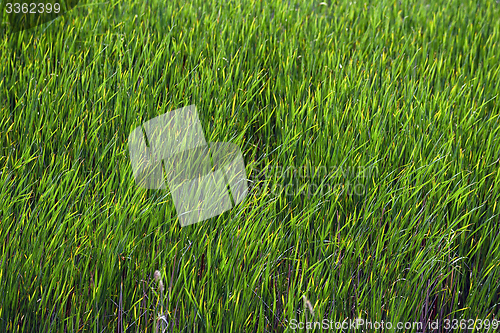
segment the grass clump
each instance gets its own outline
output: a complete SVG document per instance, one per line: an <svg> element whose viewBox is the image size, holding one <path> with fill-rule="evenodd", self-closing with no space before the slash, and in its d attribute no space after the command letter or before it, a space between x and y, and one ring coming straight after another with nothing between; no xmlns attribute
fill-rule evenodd
<svg viewBox="0 0 500 333"><path fill-rule="evenodd" d="M358 318L373 321L426 323L448 319L498 319L500 288L499 192L500 188L500 128L498 96L500 89L500 5L493 1L378 2L322 1L153 1L83 2L64 16L34 29L11 35L5 22L0 40L0 286L0 326L2 331L43 332L113 331L124 332L184 331L231 332L291 331L290 321L330 320L336 322ZM232 142L242 148L251 189L244 203L215 218L181 229L168 190L141 190L135 186L128 155L127 139L131 130L155 116L195 103L208 140Z"/></svg>

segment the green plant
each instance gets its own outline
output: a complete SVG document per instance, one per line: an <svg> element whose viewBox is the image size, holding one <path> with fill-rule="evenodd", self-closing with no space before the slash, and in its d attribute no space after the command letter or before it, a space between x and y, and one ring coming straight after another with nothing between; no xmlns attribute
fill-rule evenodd
<svg viewBox="0 0 500 333"><path fill-rule="evenodd" d="M385 1L367 3L344 1L156 1L121 1L83 3L64 16L32 30L10 34L8 24L3 24L0 42L0 331L34 332L154 332L159 313L165 316L171 332L287 332L290 319L305 320L304 296L318 318L339 321L349 318L391 321L428 321L447 318L498 319L500 286L499 255L500 132L498 94L500 90L500 6L495 1ZM128 155L127 138L131 130L154 116L195 103L208 141L233 142L242 149L251 187L247 200L221 216L181 229L168 191L143 190L135 186ZM165 273L165 295L154 294L151 273L158 269ZM280 171L284 168L315 170L324 166L329 173L303 177ZM349 184L361 184L363 191L353 194ZM366 175L345 170L375 170Z"/></svg>

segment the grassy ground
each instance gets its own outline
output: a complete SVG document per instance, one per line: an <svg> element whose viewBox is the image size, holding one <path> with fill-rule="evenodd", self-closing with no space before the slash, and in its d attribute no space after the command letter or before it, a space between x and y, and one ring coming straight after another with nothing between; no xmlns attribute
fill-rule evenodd
<svg viewBox="0 0 500 333"><path fill-rule="evenodd" d="M114 1L81 3L65 16L31 30L10 35L8 25L3 23L0 45L0 332L153 332L167 320L169 332L292 332L291 321L354 320L423 322L448 319L497 320L500 307L500 117L500 4L493 1L368 1L223 1ZM128 154L127 138L131 130L155 116L195 103L208 141L230 141L242 148L251 190L245 201L230 212L181 229L168 190L141 190L135 186ZM152 275L159 269L164 291Z"/></svg>

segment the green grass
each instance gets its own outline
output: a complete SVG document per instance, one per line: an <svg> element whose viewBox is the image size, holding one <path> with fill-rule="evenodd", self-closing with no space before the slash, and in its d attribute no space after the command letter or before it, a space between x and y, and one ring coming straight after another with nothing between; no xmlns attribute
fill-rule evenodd
<svg viewBox="0 0 500 333"><path fill-rule="evenodd" d="M65 16L31 30L11 35L5 22L0 37L0 296L0 332L154 332L160 314L168 320L168 332L289 332L291 320L340 320L359 318L374 321L409 322L451 319L500 319L500 103L500 3L493 1L351 1L228 1L121 1L82 3ZM245 201L230 211L209 220L181 229L168 190L145 190L136 188L128 155L127 139L131 130L155 116L195 103L208 141L230 141L242 148L251 189ZM162 293L152 275L159 269L165 289Z"/></svg>

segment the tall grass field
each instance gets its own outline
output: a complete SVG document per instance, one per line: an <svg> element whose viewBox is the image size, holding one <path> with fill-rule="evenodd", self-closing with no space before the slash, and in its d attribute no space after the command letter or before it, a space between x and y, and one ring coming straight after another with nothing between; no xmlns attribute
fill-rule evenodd
<svg viewBox="0 0 500 333"><path fill-rule="evenodd" d="M207 0L81 1L70 12L31 29L15 32L4 11L0 32L0 332L335 332L494 332L500 325L500 5L498 1L446 0L317 1L277 0ZM127 142L131 131L151 119L187 105L196 105L207 142L229 142L241 148L249 190L245 199L228 212L182 228L169 189L144 189L136 186ZM352 327L352 322L372 324Z"/></svg>

